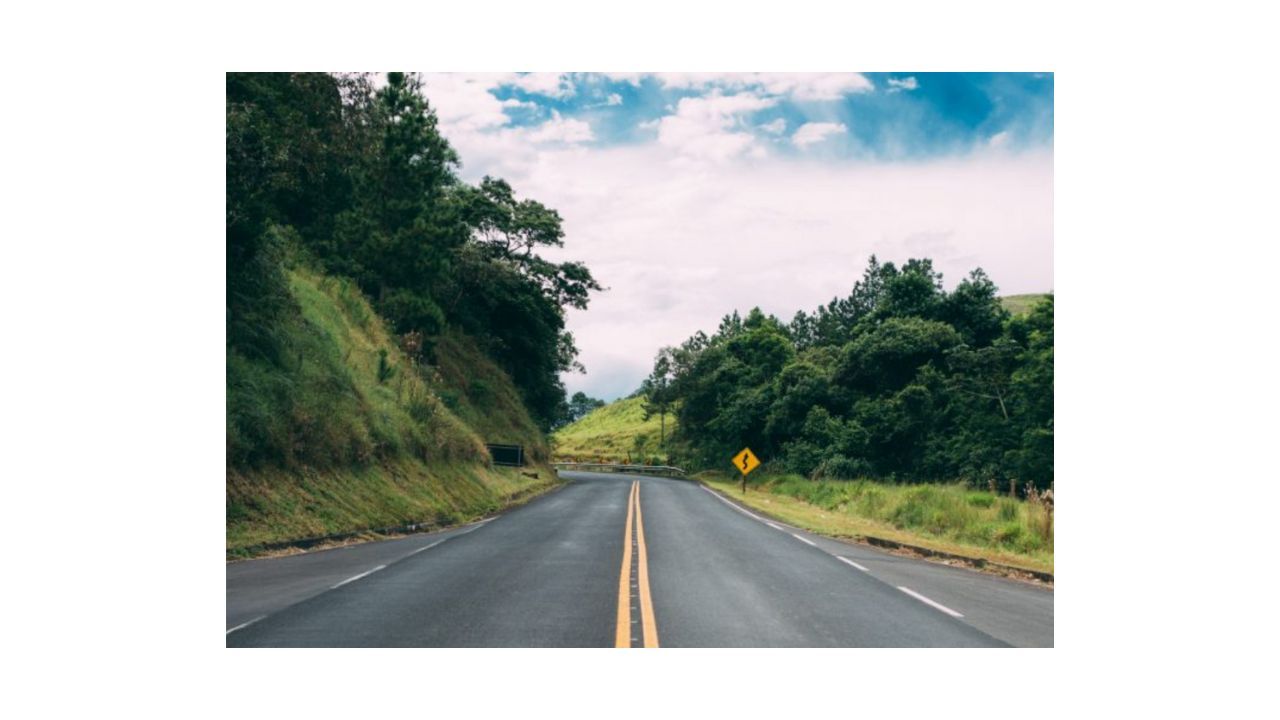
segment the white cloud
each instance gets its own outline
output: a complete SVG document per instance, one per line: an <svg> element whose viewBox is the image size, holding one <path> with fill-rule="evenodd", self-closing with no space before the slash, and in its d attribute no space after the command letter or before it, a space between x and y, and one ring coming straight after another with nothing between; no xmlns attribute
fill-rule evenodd
<svg viewBox="0 0 1280 720"><path fill-rule="evenodd" d="M770 122L760 125L759 128L765 132L776 135L782 134L786 128L786 121L782 118L778 118Z"/></svg>
<svg viewBox="0 0 1280 720"><path fill-rule="evenodd" d="M1001 131L990 137L988 141L988 145L993 148L1000 148L1005 146L1009 142L1009 131Z"/></svg>
<svg viewBox="0 0 1280 720"><path fill-rule="evenodd" d="M530 141L537 143L559 143L572 144L592 141L594 137L590 124L585 121L572 118L564 118L557 112L553 110L552 119L528 132L527 136Z"/></svg>
<svg viewBox="0 0 1280 720"><path fill-rule="evenodd" d="M889 92L908 91L914 90L918 88L918 82L914 76L910 76L903 78L890 78L886 81L889 87Z"/></svg>
<svg viewBox="0 0 1280 720"><path fill-rule="evenodd" d="M858 73L762 73L758 75L767 92L789 94L794 100L836 100L844 95L872 91L875 87L866 77Z"/></svg>
<svg viewBox="0 0 1280 720"><path fill-rule="evenodd" d="M527 143L506 138L484 155L460 146L471 180L488 173L507 178L520 194L554 206L564 218L567 246L550 257L585 261L608 291L594 296L587 312L571 311L568 321L589 374L564 377L569 391L610 398L631 392L651 368L652 356L659 347L680 342L698 329L713 331L724 313L758 306L785 319L849 292L871 253L896 262L919 255L931 256L951 287L974 267L983 266L1005 293L1040 292L1053 288L1053 173L1051 153L1026 154L982 153L967 157L910 164L836 164L779 157L681 167L656 145L584 149L556 146L530 150Z"/></svg>
<svg viewBox="0 0 1280 720"><path fill-rule="evenodd" d="M503 108L512 106L497 99L490 91L507 80L511 76L503 74L480 74L446 73L446 74L424 74L424 92L430 104L436 111L442 125L469 131L474 131L506 125L509 119Z"/></svg>
<svg viewBox="0 0 1280 720"><path fill-rule="evenodd" d="M575 95L576 89L570 78L562 74L554 73L528 73L514 75L507 84L517 87L531 94L536 94L561 99Z"/></svg>
<svg viewBox="0 0 1280 720"><path fill-rule="evenodd" d="M641 72L605 72L599 74L612 82L625 82L638 87L646 74Z"/></svg>
<svg viewBox="0 0 1280 720"><path fill-rule="evenodd" d="M951 287L974 267L982 266L1006 294L1049 291L1053 283L1053 164L1051 151L1029 153L983 147L971 156L910 163L838 163L765 155L748 117L778 101L753 91L685 99L655 123L654 141L618 147L584 146L591 126L557 115L533 128L511 127L501 102L484 90L506 80L428 75L427 96L440 113L442 130L464 160L463 179L474 182L487 173L508 179L520 194L558 209L565 221L566 247L547 254L552 258L583 260L609 291L593 297L589 311L570 311L568 321L589 373L566 375L567 389L609 399L633 391L650 369L653 354L660 346L678 343L698 329L713 331L724 313L756 306L785 318L848 293L871 253L896 262L920 255L931 256ZM815 132L801 127L795 137Z"/></svg>
<svg viewBox="0 0 1280 720"><path fill-rule="evenodd" d="M801 148L824 141L830 136L847 131L847 127L842 123L819 122L810 122L802 125L792 136L792 143Z"/></svg>
<svg viewBox="0 0 1280 720"><path fill-rule="evenodd" d="M759 97L751 93L724 95L714 93L708 96L682 98L678 103L674 113L660 119L658 125L658 144L685 157L713 161L724 161L744 154L759 155L762 150L758 145L754 134L744 129L743 115L773 106L777 99Z"/></svg>
<svg viewBox="0 0 1280 720"><path fill-rule="evenodd" d="M840 99L843 95L873 91L875 86L861 73L659 73L655 75L666 87L693 89L714 86L726 89L751 89L766 95L787 95L797 101L827 101Z"/></svg>
<svg viewBox="0 0 1280 720"><path fill-rule="evenodd" d="M619 94L615 93L611 93L607 98L605 102L606 106L617 106L623 104L623 99Z"/></svg>

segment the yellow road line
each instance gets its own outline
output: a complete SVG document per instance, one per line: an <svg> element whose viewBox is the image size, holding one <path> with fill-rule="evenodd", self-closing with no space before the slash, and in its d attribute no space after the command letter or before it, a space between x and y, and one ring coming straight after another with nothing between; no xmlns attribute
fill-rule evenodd
<svg viewBox="0 0 1280 720"><path fill-rule="evenodd" d="M639 496L638 480L636 481L635 500L637 542L638 546L638 579L640 598L641 616L643 627L644 648L659 648L658 633L650 593L648 574L647 554L644 535L642 514Z"/></svg>
<svg viewBox="0 0 1280 720"><path fill-rule="evenodd" d="M632 528L633 510L638 489L638 481L634 481L629 494L626 524L624 534L624 547L619 584L615 646L619 648L631 648L630 592L629 581L631 572L632 550Z"/></svg>

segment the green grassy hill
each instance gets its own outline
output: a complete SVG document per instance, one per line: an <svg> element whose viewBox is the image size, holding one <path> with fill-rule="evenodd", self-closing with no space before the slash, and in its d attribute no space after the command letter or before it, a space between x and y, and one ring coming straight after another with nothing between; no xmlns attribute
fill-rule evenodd
<svg viewBox="0 0 1280 720"><path fill-rule="evenodd" d="M661 420L657 415L644 419L644 397L623 398L596 410L553 434L552 441L555 457L562 460L641 462L655 459L666 462L666 454L660 446ZM666 433L669 440L675 426L674 413L668 413L666 419Z"/></svg>
<svg viewBox="0 0 1280 720"><path fill-rule="evenodd" d="M436 344L434 366L422 366L407 357L354 284L303 270L291 270L288 279L296 313L272 333L278 334L279 357L271 360L227 353L227 549L229 556L251 554L258 545L413 523L452 524L486 514L557 481L548 464L550 447L525 408L509 378L467 337L449 333ZM522 443L540 478L529 478L514 469L490 467L485 442Z"/></svg>
<svg viewBox="0 0 1280 720"><path fill-rule="evenodd" d="M1030 312L1033 307L1042 299L1049 295L1038 292L1037 294L1026 294L1006 296L999 298L1003 307L1013 315L1024 315Z"/></svg>

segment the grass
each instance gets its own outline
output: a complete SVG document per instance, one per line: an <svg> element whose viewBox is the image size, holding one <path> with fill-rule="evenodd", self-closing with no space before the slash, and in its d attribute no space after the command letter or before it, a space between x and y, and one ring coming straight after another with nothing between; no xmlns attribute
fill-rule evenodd
<svg viewBox="0 0 1280 720"><path fill-rule="evenodd" d="M761 476L749 483L747 494L743 497L738 480L719 473L705 473L697 476L714 488L796 526L835 537L875 536L935 550L1053 573L1053 534L1051 518L1040 504L973 490L962 484L893 485L868 481L816 481L793 475Z"/></svg>
<svg viewBox="0 0 1280 720"><path fill-rule="evenodd" d="M593 411L577 421L555 432L552 436L552 444L555 457L560 460L602 461L611 462L666 462L667 454L660 446L661 421L657 414L646 420L644 416L644 397L621 399ZM669 411L666 417L666 435L669 440L675 427L675 415Z"/></svg>
<svg viewBox="0 0 1280 720"><path fill-rule="evenodd" d="M487 459L482 437L445 406L438 388L432 387L400 350L394 338L352 283L301 270L289 271L289 288L299 312L275 331L281 357L277 363L228 353L227 382L227 454L229 466L244 470L269 466L339 468L410 457L421 459L482 462Z"/></svg>
<svg viewBox="0 0 1280 720"><path fill-rule="evenodd" d="M468 522L506 507L514 500L558 485L554 471L539 467L537 479L523 475L514 468L490 468L480 464L455 462L429 465L417 460L407 459L341 470L275 469L244 473L233 471L228 474L226 501L227 530L226 545L228 557L246 557L260 544L280 542L415 523L449 525Z"/></svg>
<svg viewBox="0 0 1280 720"><path fill-rule="evenodd" d="M550 455L550 443L530 415L516 388L507 375L492 362L470 338L451 331L439 340L436 350L437 365L429 374L432 388L446 403L452 413L487 443L520 444L526 448L526 455L539 463L548 462Z"/></svg>
<svg viewBox="0 0 1280 720"><path fill-rule="evenodd" d="M227 353L227 553L238 556L256 545L412 523L452 524L492 512L518 496L554 485L557 477L547 464L550 446L530 417L509 377L490 361L468 336L447 333L435 347L435 366L424 366L402 353L395 338L353 283L295 268L288 273L289 288L298 312L275 331L282 353L276 361ZM527 478L515 470L491 468L485 442L522 443L540 479Z"/></svg>
<svg viewBox="0 0 1280 720"><path fill-rule="evenodd" d="M1022 294L1000 297L999 299L1003 307L1013 315L1023 315L1028 314L1039 301L1047 296L1047 294Z"/></svg>

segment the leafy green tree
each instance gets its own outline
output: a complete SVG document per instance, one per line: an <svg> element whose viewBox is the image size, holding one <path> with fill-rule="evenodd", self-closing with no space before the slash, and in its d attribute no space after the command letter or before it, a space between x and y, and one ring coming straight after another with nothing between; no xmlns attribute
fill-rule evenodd
<svg viewBox="0 0 1280 720"><path fill-rule="evenodd" d="M642 386L645 402L643 408L645 421L656 414L660 417L660 447L666 447L666 416L670 410L673 398L672 381L675 369L674 348L664 348L658 352L651 374L643 381Z"/></svg>
<svg viewBox="0 0 1280 720"><path fill-rule="evenodd" d="M584 417L594 410L606 406L605 401L587 396L584 392L578 391L568 400L566 408L566 414L562 424L566 424L574 422Z"/></svg>
<svg viewBox="0 0 1280 720"><path fill-rule="evenodd" d="M980 267L974 271L943 299L938 318L949 324L959 332L965 343L972 347L981 347L991 343L1002 334L1004 324L1009 318L1009 313L1001 306L997 293L997 288Z"/></svg>
<svg viewBox="0 0 1280 720"><path fill-rule="evenodd" d="M1011 392L1014 414L1020 433L1018 448L1010 453L1008 461L1021 480L1031 482L1039 488L1051 487L1054 479L1053 468L1054 436L1053 431L1053 322L1054 298L1051 294L1037 305L1026 318L1010 324L1011 335L1022 340L1024 349L1019 357L1019 365L1011 374Z"/></svg>
<svg viewBox="0 0 1280 720"><path fill-rule="evenodd" d="M255 363L269 363L285 373L270 387L279 407L288 408L292 384L287 379L301 364L290 344L288 328L301 321L286 284L285 265L292 262L315 264L326 273L353 279L397 332L414 337L415 357L433 362L433 339L451 328L471 334L511 376L530 411L545 430L564 416L568 405L559 373L581 369L574 340L565 328L565 308L586 308L591 294L603 289L583 263L546 261L537 251L564 245L559 214L533 200L516 198L508 183L488 177L474 189L456 178L459 159L441 132L418 75L391 72L379 89L368 75L305 73L228 73L227 78L227 331L229 388L245 385L245 393L229 393L229 417L242 417L245 434L263 421L235 403L263 395L264 382L247 383Z"/></svg>
<svg viewBox="0 0 1280 720"><path fill-rule="evenodd" d="M947 351L961 344L961 337L952 327L944 323L912 317L894 317L862 331L843 349L835 374L835 381L845 387L861 393L878 394L898 390L907 384L924 364L941 361Z"/></svg>
<svg viewBox="0 0 1280 720"><path fill-rule="evenodd" d="M800 312L786 326L754 309L744 318L736 312L726 315L713 336L695 335L670 355L670 394L679 418L676 441L695 466L721 467L726 456L748 443L764 460L775 460L792 472L827 478L880 477L906 481L962 478L983 486L988 480L1052 483L1052 299L1024 318L1010 318L1000 305L994 283L978 268L948 293L929 259L914 259L899 267L873 258L849 295L837 298L810 313Z"/></svg>

